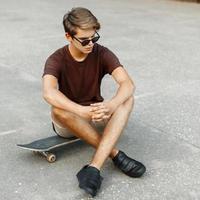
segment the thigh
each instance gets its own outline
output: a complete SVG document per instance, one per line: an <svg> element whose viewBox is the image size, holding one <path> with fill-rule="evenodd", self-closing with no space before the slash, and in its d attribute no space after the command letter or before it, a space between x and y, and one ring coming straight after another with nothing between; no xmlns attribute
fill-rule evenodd
<svg viewBox="0 0 200 200"><path fill-rule="evenodd" d="M68 138L75 137L74 134L67 128L61 126L63 125L59 125L61 124L57 122L55 118L52 117L52 123L53 129L56 134L61 137Z"/></svg>
<svg viewBox="0 0 200 200"><path fill-rule="evenodd" d="M55 130L56 133L61 136L64 137L72 136L73 134L70 130L70 129L65 128L62 124L56 117L54 114L53 109L51 111L51 116L53 124L54 124ZM95 129L99 132L103 132L105 127L110 119L109 117L109 119L105 119L99 122L93 122L92 120L88 120L84 119L86 121Z"/></svg>

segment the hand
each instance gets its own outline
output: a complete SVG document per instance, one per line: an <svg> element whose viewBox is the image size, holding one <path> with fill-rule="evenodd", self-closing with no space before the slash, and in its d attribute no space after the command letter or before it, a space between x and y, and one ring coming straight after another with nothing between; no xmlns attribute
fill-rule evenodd
<svg viewBox="0 0 200 200"><path fill-rule="evenodd" d="M92 119L92 115L93 113L91 111L91 106L82 106L80 112L79 111L79 116L87 120L88 121L90 121Z"/></svg>
<svg viewBox="0 0 200 200"><path fill-rule="evenodd" d="M113 113L114 111L113 107L112 107L110 102L102 102L98 103L90 104L92 113L92 121L96 121L95 122L99 121L103 121L105 119L109 119Z"/></svg>

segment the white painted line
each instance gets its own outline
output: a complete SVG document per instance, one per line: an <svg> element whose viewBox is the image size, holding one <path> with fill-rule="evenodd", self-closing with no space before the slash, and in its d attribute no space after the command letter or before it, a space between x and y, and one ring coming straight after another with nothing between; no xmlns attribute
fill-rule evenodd
<svg viewBox="0 0 200 200"><path fill-rule="evenodd" d="M8 130L10 131L0 132L0 136L5 135L11 134L17 132L17 130Z"/></svg>

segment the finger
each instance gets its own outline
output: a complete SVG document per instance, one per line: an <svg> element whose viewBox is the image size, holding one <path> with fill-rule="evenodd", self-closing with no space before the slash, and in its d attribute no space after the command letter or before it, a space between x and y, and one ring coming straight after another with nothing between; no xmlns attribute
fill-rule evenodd
<svg viewBox="0 0 200 200"><path fill-rule="evenodd" d="M105 119L109 119L111 115L106 115L101 118Z"/></svg>
<svg viewBox="0 0 200 200"><path fill-rule="evenodd" d="M104 113L100 113L102 114L93 115L92 118L93 119L98 119L103 117L104 115Z"/></svg>
<svg viewBox="0 0 200 200"><path fill-rule="evenodd" d="M102 118L106 115L104 114L100 114L98 115L94 115L93 114L92 119L96 120L100 119L104 119Z"/></svg>
<svg viewBox="0 0 200 200"><path fill-rule="evenodd" d="M101 106L96 106L91 108L90 110L93 112L101 109L105 109L107 108L103 105L99 105Z"/></svg>
<svg viewBox="0 0 200 200"><path fill-rule="evenodd" d="M104 109L101 109L93 111L94 113L94 114L107 113L109 112L109 109L102 108Z"/></svg>
<svg viewBox="0 0 200 200"><path fill-rule="evenodd" d="M97 116L101 114L104 115L111 115L109 109L101 109L103 110L99 110L92 112L92 115L94 116L98 115Z"/></svg>
<svg viewBox="0 0 200 200"><path fill-rule="evenodd" d="M110 119L111 115L105 115L100 118L96 119L93 120L96 121L101 121L105 120Z"/></svg>
<svg viewBox="0 0 200 200"><path fill-rule="evenodd" d="M93 107L95 108L91 108L90 111L93 112L97 111L101 108L97 107Z"/></svg>
<svg viewBox="0 0 200 200"><path fill-rule="evenodd" d="M97 106L93 106L93 108L91 105L91 109L97 109L106 108L105 105L101 105Z"/></svg>
<svg viewBox="0 0 200 200"><path fill-rule="evenodd" d="M113 115L109 114L106 114L108 115L104 115L103 118L107 119L111 117Z"/></svg>
<svg viewBox="0 0 200 200"><path fill-rule="evenodd" d="M98 103L90 104L90 106L95 106L93 107L103 105L103 103L102 102Z"/></svg>
<svg viewBox="0 0 200 200"><path fill-rule="evenodd" d="M95 122L99 122L104 120L102 119L96 119L91 121Z"/></svg>

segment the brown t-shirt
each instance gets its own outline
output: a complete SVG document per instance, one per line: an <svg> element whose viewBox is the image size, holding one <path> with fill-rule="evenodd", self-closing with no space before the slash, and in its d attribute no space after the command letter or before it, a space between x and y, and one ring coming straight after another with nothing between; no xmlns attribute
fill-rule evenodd
<svg viewBox="0 0 200 200"><path fill-rule="evenodd" d="M100 89L101 81L105 74L111 74L114 69L120 66L122 66L119 61L117 57L107 48L100 45L96 43L93 48L92 52L88 54L85 60L81 62L76 61L71 55L67 45L59 49L49 56L45 64L43 76L47 74L53 75L58 79L59 89L63 94L71 100L79 104L84 105L90 105L90 103L98 102L102 102L104 100L101 94Z"/></svg>

